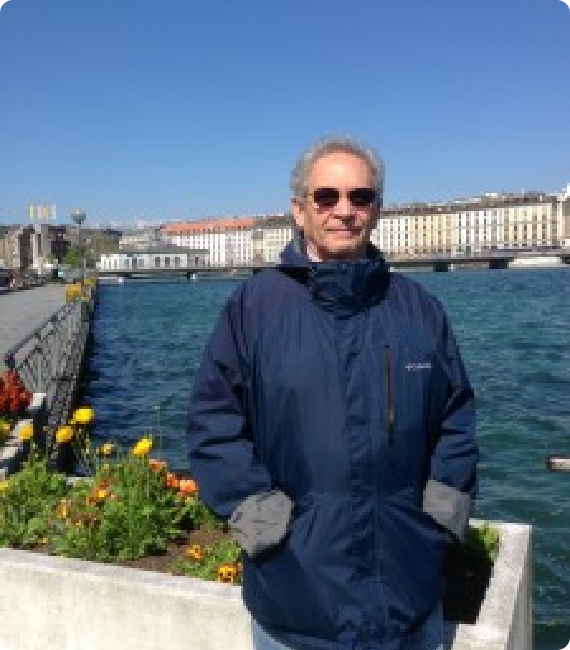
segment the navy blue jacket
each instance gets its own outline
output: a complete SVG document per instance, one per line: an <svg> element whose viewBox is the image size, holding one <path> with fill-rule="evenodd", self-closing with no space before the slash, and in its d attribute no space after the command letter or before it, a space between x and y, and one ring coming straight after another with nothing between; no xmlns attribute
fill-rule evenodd
<svg viewBox="0 0 570 650"><path fill-rule="evenodd" d="M459 494L474 496L476 454L473 394L446 317L440 303L413 280L389 271L381 255L371 246L368 258L359 262L312 263L291 244L285 249L280 267L261 272L242 284L227 302L207 347L193 387L187 434L190 468L199 485L201 497L220 515L228 518L247 496L272 489L283 490L294 502L294 517L289 535L276 547L253 558L244 556L243 600L254 618L271 634L292 647L320 650L399 647L408 632L430 612L443 595L446 530L422 509L423 492L429 478Z"/></svg>

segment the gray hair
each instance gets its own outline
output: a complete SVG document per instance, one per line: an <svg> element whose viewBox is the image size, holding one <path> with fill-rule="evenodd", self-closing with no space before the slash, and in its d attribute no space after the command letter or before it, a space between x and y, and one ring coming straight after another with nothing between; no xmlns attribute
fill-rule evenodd
<svg viewBox="0 0 570 650"><path fill-rule="evenodd" d="M383 197L385 170L383 161L380 155L374 150L349 137L326 137L310 145L299 157L291 173L290 184L294 197L303 200L307 196L308 188L308 180L312 167L316 160L330 153L343 152L351 154L361 158L366 162L372 173L377 194L377 203L381 203Z"/></svg>

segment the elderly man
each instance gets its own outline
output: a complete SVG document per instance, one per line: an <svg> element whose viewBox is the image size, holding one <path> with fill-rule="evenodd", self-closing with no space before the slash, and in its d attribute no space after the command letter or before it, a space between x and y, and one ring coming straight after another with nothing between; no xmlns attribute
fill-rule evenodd
<svg viewBox="0 0 570 650"><path fill-rule="evenodd" d="M227 302L208 345L194 385L189 414L188 437L190 467L199 483L202 497L220 516L229 518L231 531L245 550L243 597L252 618L255 649L344 650L435 650L443 647L442 598L445 586L444 561L447 541L463 536L475 487L476 450L473 394L445 314L439 303L415 282L389 271L379 251L368 242L382 205L384 165L372 151L348 138L321 140L301 156L291 175L292 210L299 234L284 250L280 266L260 273L241 285Z"/></svg>

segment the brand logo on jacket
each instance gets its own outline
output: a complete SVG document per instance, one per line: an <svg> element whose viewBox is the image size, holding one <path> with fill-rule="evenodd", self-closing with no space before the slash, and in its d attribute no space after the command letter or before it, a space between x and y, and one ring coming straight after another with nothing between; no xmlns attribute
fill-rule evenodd
<svg viewBox="0 0 570 650"><path fill-rule="evenodd" d="M404 368L408 371L430 370L432 366L431 362L417 362L413 363L407 363Z"/></svg>

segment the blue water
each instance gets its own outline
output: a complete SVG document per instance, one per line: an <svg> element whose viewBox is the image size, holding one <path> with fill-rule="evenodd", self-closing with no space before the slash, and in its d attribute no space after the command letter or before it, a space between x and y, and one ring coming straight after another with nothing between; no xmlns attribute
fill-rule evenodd
<svg viewBox="0 0 570 650"><path fill-rule="evenodd" d="M570 638L570 473L547 472L544 460L549 453L570 453L570 268L522 271L468 271L443 274L418 273L412 274L445 304L477 395L480 456L480 489L475 515L486 518L533 524L534 602L535 638L537 650L558 650L566 646ZM115 438L128 445L150 429L162 431L164 456L175 467L186 468L184 453L184 432L188 395L207 337L225 300L238 283L229 279L161 282L131 281L119 286L102 286L94 327L94 342L86 400L96 409L96 435L102 439Z"/></svg>

